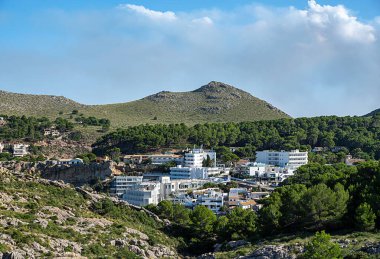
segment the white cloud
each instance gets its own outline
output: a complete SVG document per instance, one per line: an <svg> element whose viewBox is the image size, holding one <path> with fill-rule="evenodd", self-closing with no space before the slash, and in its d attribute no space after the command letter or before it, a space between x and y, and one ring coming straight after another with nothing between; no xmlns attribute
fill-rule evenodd
<svg viewBox="0 0 380 259"><path fill-rule="evenodd" d="M213 24L213 20L209 17L205 16L205 17L193 19L192 22L202 24L208 25L212 25Z"/></svg>
<svg viewBox="0 0 380 259"><path fill-rule="evenodd" d="M305 12L301 13L306 16L310 25L317 31L319 37L326 39L326 34L333 34L338 35L347 40L363 42L369 43L375 41L374 29L372 26L364 24L358 21L356 17L352 16L349 12L345 7L341 5L335 6L326 5L320 6L322 5L317 4L315 0L308 0L309 9Z"/></svg>
<svg viewBox="0 0 380 259"><path fill-rule="evenodd" d="M139 5L127 4L120 4L118 7L121 9L128 9L140 14L144 15L152 19L160 19L170 21L176 20L177 18L176 14L175 13L170 11L162 12L148 9L143 6Z"/></svg>

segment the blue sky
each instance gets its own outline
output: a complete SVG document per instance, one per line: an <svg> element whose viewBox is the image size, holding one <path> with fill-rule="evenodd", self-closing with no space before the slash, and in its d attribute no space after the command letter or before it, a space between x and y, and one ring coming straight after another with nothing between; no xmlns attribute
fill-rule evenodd
<svg viewBox="0 0 380 259"><path fill-rule="evenodd" d="M187 91L195 89L213 80L229 83L271 103L293 116L340 115L361 115L380 107L380 44L380 0L347 1L305 0L268 0L264 1L218 0L103 1L57 0L34 1L0 0L0 89L13 92L63 95L85 104L98 104L131 101L162 90Z"/></svg>

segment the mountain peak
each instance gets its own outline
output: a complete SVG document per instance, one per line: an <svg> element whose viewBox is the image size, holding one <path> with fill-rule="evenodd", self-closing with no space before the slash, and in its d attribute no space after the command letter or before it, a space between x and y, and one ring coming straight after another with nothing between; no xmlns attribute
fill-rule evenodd
<svg viewBox="0 0 380 259"><path fill-rule="evenodd" d="M212 81L207 84L193 91L194 92L201 92L208 93L212 92L214 93L231 92L240 91L238 92L243 92L243 91L235 87L225 83L216 81Z"/></svg>

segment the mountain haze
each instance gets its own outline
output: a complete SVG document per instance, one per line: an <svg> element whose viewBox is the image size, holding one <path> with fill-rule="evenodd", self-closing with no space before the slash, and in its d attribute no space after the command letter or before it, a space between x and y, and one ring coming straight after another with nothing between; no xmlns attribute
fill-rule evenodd
<svg viewBox="0 0 380 259"><path fill-rule="evenodd" d="M113 126L123 126L136 125L144 123L156 124L157 123L182 123L191 124L209 122L234 122L276 119L289 117L288 115L270 104L253 96L246 92L229 85L219 82L213 81L191 92L173 92L163 91L146 97L139 100L123 103L100 105L84 105L63 97L43 95L16 94L0 91L0 109L2 114L15 115L22 115L45 116L53 118L59 116L59 112L69 113L75 109L87 116L103 117L111 120Z"/></svg>

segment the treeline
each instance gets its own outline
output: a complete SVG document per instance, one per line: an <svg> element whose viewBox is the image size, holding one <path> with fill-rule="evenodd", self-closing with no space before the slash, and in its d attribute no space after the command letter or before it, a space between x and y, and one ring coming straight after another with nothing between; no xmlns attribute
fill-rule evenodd
<svg viewBox="0 0 380 259"><path fill-rule="evenodd" d="M57 120L52 121L45 117L39 118L34 117L18 116L10 116L2 115L3 120L2 120L0 128L0 139L3 140L26 139L33 140L39 140L43 139L44 135L44 130L49 128L53 126L58 130L62 132L73 129L74 125L66 119L60 118L55 119Z"/></svg>
<svg viewBox="0 0 380 259"><path fill-rule="evenodd" d="M215 216L210 210L202 206L198 206L193 210L187 209L183 206L166 201L162 201L157 206L149 205L148 209L169 220L173 223L168 231L179 239L183 241L183 248L200 253L210 251L216 243L226 244L229 240L242 240L255 241L280 234L293 234L299 232L308 232L312 233L316 231L325 230L329 232L340 231L372 231L380 228L380 192L380 163L371 161L350 167L343 164L327 165L311 164L300 168L292 178L283 186L276 189L271 196L263 201L264 207L257 213L251 210L244 210L240 208L236 208L219 217Z"/></svg>
<svg viewBox="0 0 380 259"><path fill-rule="evenodd" d="M100 126L109 127L110 125L111 124L109 119L104 119L106 118L99 119L95 117L92 116L88 117L80 116L75 118L75 121L84 125L96 126Z"/></svg>
<svg viewBox="0 0 380 259"><path fill-rule="evenodd" d="M190 145L203 145L207 147L228 146L242 147L240 156L251 154L256 150L263 150L267 149L282 150L298 149L309 150L313 147L318 146L330 148L337 146L345 147L348 151L363 155L367 158L380 158L380 115L370 117L343 117L329 116L310 118L284 119L269 121L246 122L236 123L212 123L200 124L190 127L184 124L156 125L141 125L118 130L102 137L93 145L96 153L103 154L113 148L120 148L121 152L125 153L144 152L166 147Z"/></svg>

